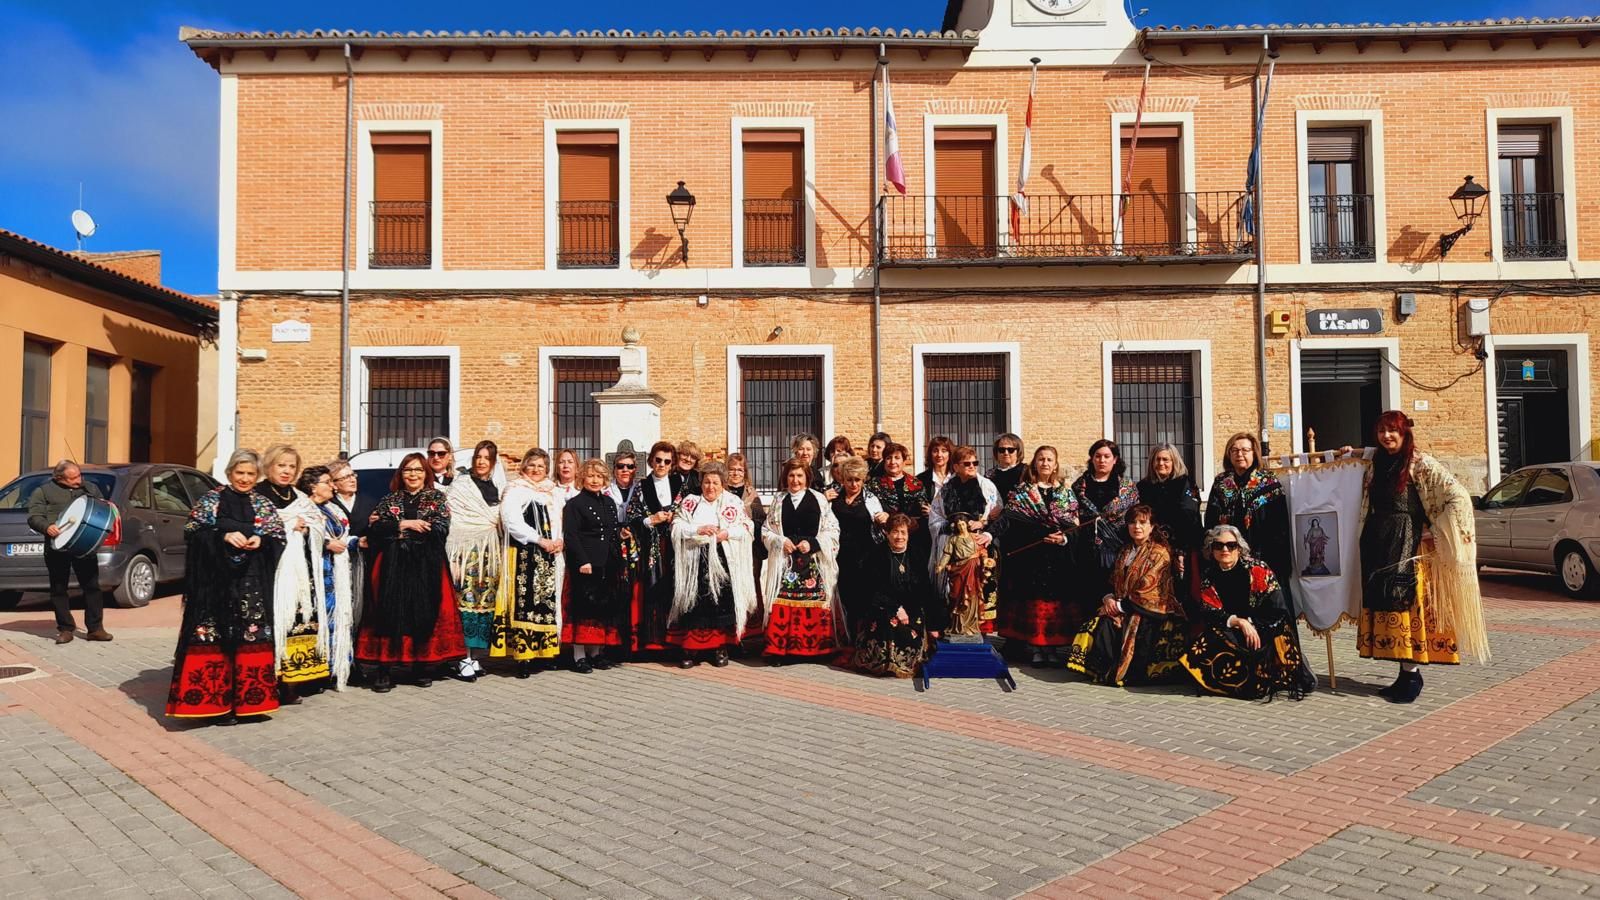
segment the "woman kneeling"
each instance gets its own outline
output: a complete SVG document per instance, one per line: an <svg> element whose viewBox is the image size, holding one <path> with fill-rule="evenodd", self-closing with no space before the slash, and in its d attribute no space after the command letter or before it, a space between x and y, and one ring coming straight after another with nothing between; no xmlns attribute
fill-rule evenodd
<svg viewBox="0 0 1600 900"><path fill-rule="evenodd" d="M1155 683L1182 676L1180 660L1186 648L1187 628L1181 605L1175 597L1170 552L1162 535L1155 529L1153 509L1141 504L1130 510L1126 523L1130 541L1117 555L1111 574L1111 592L1104 596L1099 614L1083 625L1074 640L1067 662L1068 668L1090 676L1099 683L1115 685Z"/></svg>

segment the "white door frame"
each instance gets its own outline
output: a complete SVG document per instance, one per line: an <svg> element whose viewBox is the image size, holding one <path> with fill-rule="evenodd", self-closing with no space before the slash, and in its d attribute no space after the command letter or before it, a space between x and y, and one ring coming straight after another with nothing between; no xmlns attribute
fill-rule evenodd
<svg viewBox="0 0 1600 900"><path fill-rule="evenodd" d="M1301 405L1301 354L1303 350L1334 350L1339 349L1378 350L1385 367L1381 377L1382 403L1385 410L1399 409L1402 402L1402 381L1400 375L1400 339L1396 337L1374 337L1299 338L1289 342L1291 424L1292 434L1292 454L1305 453L1303 412ZM1319 450L1337 449L1319 446Z"/></svg>
<svg viewBox="0 0 1600 900"><path fill-rule="evenodd" d="M1561 350L1567 354L1568 370L1569 459L1588 459L1592 458L1591 405L1589 370L1589 339L1586 333L1564 333L1560 334L1524 334L1490 335L1484 338L1485 408L1485 430L1487 469L1487 487L1491 487L1501 479L1498 439L1498 423L1497 352L1498 348Z"/></svg>

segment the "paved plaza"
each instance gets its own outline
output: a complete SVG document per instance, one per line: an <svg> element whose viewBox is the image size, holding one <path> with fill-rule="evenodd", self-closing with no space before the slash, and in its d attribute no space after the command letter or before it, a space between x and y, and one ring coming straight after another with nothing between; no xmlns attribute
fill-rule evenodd
<svg viewBox="0 0 1600 900"><path fill-rule="evenodd" d="M1489 573L1483 580L1495 658L1492 666L1427 669L1424 696L1412 707L1389 705L1374 693L1393 679L1394 666L1357 660L1351 629L1334 636L1337 691L1329 689L1322 641L1306 640L1322 689L1303 702L1245 703L1172 688L1125 691L1088 685L1063 671L1020 668L1014 694L987 682L934 682L930 691L816 664L773 668L752 660L686 671L647 662L604 673L543 672L526 681L495 673L475 683L322 694L264 720L221 729L162 719L180 598L162 597L146 609L107 611L115 643L57 645L43 596L0 618L0 666L37 666L35 675L0 681L0 896L9 898L236 897L996 897L1600 896L1600 604L1561 599L1548 579Z"/></svg>

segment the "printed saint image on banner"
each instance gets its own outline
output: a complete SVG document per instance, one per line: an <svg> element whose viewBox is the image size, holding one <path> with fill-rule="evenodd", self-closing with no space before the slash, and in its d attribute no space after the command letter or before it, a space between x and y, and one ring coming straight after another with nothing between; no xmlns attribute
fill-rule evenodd
<svg viewBox="0 0 1600 900"><path fill-rule="evenodd" d="M1336 577L1340 575L1340 557L1338 512L1333 509L1318 512L1297 514L1295 524L1295 532L1299 548L1302 552L1301 558L1307 563L1299 574L1303 577Z"/></svg>

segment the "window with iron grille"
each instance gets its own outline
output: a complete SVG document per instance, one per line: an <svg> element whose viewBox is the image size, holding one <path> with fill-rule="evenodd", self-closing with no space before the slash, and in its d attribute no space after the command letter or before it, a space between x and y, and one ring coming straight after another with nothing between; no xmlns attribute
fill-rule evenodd
<svg viewBox="0 0 1600 900"><path fill-rule="evenodd" d="M367 357L365 361L367 369L367 395L362 412L366 423L363 449L383 449L421 447L432 437L448 433L450 417L449 400L450 359L442 357Z"/></svg>
<svg viewBox="0 0 1600 900"><path fill-rule="evenodd" d="M373 197L371 203L371 244L368 265L373 268L428 268L431 263L431 193L432 169L431 136L426 133L378 133L371 136L373 160Z"/></svg>
<svg viewBox="0 0 1600 900"><path fill-rule="evenodd" d="M748 478L760 492L778 489L781 464L790 456L790 439L798 433L823 434L823 359L819 356L739 357L740 387L738 416L740 446L748 461Z"/></svg>
<svg viewBox="0 0 1600 900"><path fill-rule="evenodd" d="M1198 388L1194 376L1194 354L1188 351L1170 352L1131 351L1113 353L1111 366L1113 429L1112 437L1120 446L1129 476L1136 479L1143 477L1150 452L1157 443L1169 443L1176 447L1191 471L1198 473L1199 448L1196 436L1196 410L1199 404Z"/></svg>
<svg viewBox="0 0 1600 900"><path fill-rule="evenodd" d="M557 134L558 199L557 206L559 244L557 258L557 268L615 268L619 263L619 136L617 131L564 131Z"/></svg>
<svg viewBox="0 0 1600 900"><path fill-rule="evenodd" d="M154 389L154 382L159 368L136 362L133 367L130 395L130 415L129 462L152 462Z"/></svg>
<svg viewBox="0 0 1600 900"><path fill-rule="evenodd" d="M111 359L97 354L90 354L87 361L85 405L85 428L83 461L91 463L108 463L108 451Z"/></svg>
<svg viewBox="0 0 1600 900"><path fill-rule="evenodd" d="M554 433L550 436L550 448L574 449L580 460L601 457L599 407L592 394L614 386L620 377L618 358L613 357L552 357L550 361L553 380L551 392L551 419Z"/></svg>
<svg viewBox="0 0 1600 900"><path fill-rule="evenodd" d="M25 340L23 347L21 446L20 470L24 472L48 466L48 445L51 370L53 347L41 341Z"/></svg>
<svg viewBox="0 0 1600 900"><path fill-rule="evenodd" d="M1311 255L1314 262L1371 261L1376 257L1373 233L1373 197L1367 190L1367 176L1364 156L1365 134L1361 128L1317 128L1307 130L1307 184Z"/></svg>
<svg viewBox="0 0 1600 900"><path fill-rule="evenodd" d="M926 438L941 435L947 436L958 445L971 445L977 450L981 469L993 466L992 444L998 435L1013 430L1009 420L1008 357L1005 353L980 354L924 354L923 359L924 434ZM920 458L921 447L912 451Z"/></svg>
<svg viewBox="0 0 1600 900"><path fill-rule="evenodd" d="M1563 217L1563 195L1556 190L1553 131L1548 124L1501 125L1497 134L1503 253L1507 259L1565 258L1567 251L1566 242L1560 233Z"/></svg>

